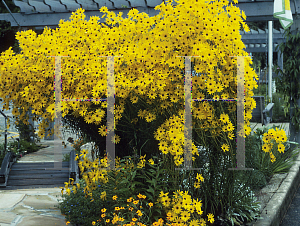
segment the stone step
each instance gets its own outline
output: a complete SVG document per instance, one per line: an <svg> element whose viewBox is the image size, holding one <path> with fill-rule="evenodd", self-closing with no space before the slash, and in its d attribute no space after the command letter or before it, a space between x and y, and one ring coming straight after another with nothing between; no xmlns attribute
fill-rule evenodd
<svg viewBox="0 0 300 226"><path fill-rule="evenodd" d="M30 174L28 175L36 174L41 175L54 174L58 174L69 173L69 170L68 169L64 170L54 170L56 169L50 170L52 169L46 170L37 169L39 170L33 170L27 171L23 170L19 169L21 170L13 170L9 173L9 177L13 175L23 175Z"/></svg>
<svg viewBox="0 0 300 226"><path fill-rule="evenodd" d="M54 162L49 162L45 163L17 163L13 164L12 169L13 170L23 169L30 170L37 169L54 168ZM68 168L69 166L69 162L62 162L62 167L64 168ZM61 164L60 162L59 164Z"/></svg>
<svg viewBox="0 0 300 226"><path fill-rule="evenodd" d="M63 172L65 173L59 172L54 172L54 173L32 174L19 174L9 175L9 180L17 180L34 179L47 179L58 178L67 177L69 176L69 172Z"/></svg>
<svg viewBox="0 0 300 226"><path fill-rule="evenodd" d="M69 180L68 175L63 177L58 178L54 178L42 179L41 178L35 179L31 179L25 178L27 179L22 179L14 180L8 179L7 186L22 186L27 185L25 186L40 185L57 185L64 186L64 182L65 182Z"/></svg>
<svg viewBox="0 0 300 226"><path fill-rule="evenodd" d="M48 185L64 186L64 182L69 181L69 162L64 162L60 163L60 167L62 163L63 169L58 169L54 168L56 163L52 162L42 162L40 163L15 163L12 167L8 179L7 186L15 187L17 188L21 186L28 186L30 187L38 185L45 185L50 186Z"/></svg>

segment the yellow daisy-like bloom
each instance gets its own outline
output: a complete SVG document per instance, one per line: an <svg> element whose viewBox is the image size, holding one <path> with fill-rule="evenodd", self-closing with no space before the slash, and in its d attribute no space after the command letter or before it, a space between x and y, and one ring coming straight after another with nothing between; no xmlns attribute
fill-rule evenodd
<svg viewBox="0 0 300 226"><path fill-rule="evenodd" d="M271 141L271 137L270 136L266 134L266 135L263 136L263 142L265 143L269 143Z"/></svg>
<svg viewBox="0 0 300 226"><path fill-rule="evenodd" d="M262 149L264 152L269 152L270 150L270 148L268 144L263 144Z"/></svg>
<svg viewBox="0 0 300 226"><path fill-rule="evenodd" d="M147 204L150 206L148 207L152 207L153 205L153 203L151 202Z"/></svg>
<svg viewBox="0 0 300 226"><path fill-rule="evenodd" d="M100 127L99 130L99 134L102 136L106 136L107 134L107 130L105 125L104 125Z"/></svg>
<svg viewBox="0 0 300 226"><path fill-rule="evenodd" d="M142 216L143 215L141 211L139 209L136 213L139 215L137 216Z"/></svg>
<svg viewBox="0 0 300 226"><path fill-rule="evenodd" d="M148 160L151 165L154 165L154 160L152 159L150 159Z"/></svg>
<svg viewBox="0 0 300 226"><path fill-rule="evenodd" d="M133 223L134 222L137 221L137 218L132 218Z"/></svg>
<svg viewBox="0 0 300 226"><path fill-rule="evenodd" d="M185 222L187 222L190 218L190 213L187 211L183 211L181 214L181 220Z"/></svg>
<svg viewBox="0 0 300 226"><path fill-rule="evenodd" d="M193 221L192 219L189 225L190 226L199 226L200 225L198 220L193 219Z"/></svg>
<svg viewBox="0 0 300 226"><path fill-rule="evenodd" d="M227 131L229 131L229 132L234 130L234 127L231 122L227 125Z"/></svg>
<svg viewBox="0 0 300 226"><path fill-rule="evenodd" d="M119 211L120 209L120 207L115 207L115 211Z"/></svg>
<svg viewBox="0 0 300 226"><path fill-rule="evenodd" d="M181 211L181 206L178 204L174 205L174 207L172 209L172 210L175 214L179 214Z"/></svg>
<svg viewBox="0 0 300 226"><path fill-rule="evenodd" d="M221 113L220 120L224 123L228 123L229 121L229 116L228 115L223 113L222 115Z"/></svg>
<svg viewBox="0 0 300 226"><path fill-rule="evenodd" d="M103 218L107 215L104 213L100 215L102 216L101 217Z"/></svg>
<svg viewBox="0 0 300 226"><path fill-rule="evenodd" d="M278 150L280 153L284 153L285 147L284 145L280 143L279 145L278 143Z"/></svg>
<svg viewBox="0 0 300 226"><path fill-rule="evenodd" d="M229 145L227 144L223 144L221 147L224 152L229 151Z"/></svg>
<svg viewBox="0 0 300 226"><path fill-rule="evenodd" d="M200 185L201 186L199 182L195 182L194 185L194 187L198 189L199 187L200 189Z"/></svg>
<svg viewBox="0 0 300 226"><path fill-rule="evenodd" d="M139 200L134 200L133 202L135 205L138 204Z"/></svg>
<svg viewBox="0 0 300 226"><path fill-rule="evenodd" d="M211 224L212 223L214 222L214 215L210 213L206 216L208 216L208 222L209 220Z"/></svg>
<svg viewBox="0 0 300 226"><path fill-rule="evenodd" d="M139 193L137 196L138 198L142 199L143 197L143 195Z"/></svg>
<svg viewBox="0 0 300 226"><path fill-rule="evenodd" d="M197 173L196 179L203 182L204 180L203 176L202 175Z"/></svg>
<svg viewBox="0 0 300 226"><path fill-rule="evenodd" d="M94 221L93 220L92 225L95 225L97 223Z"/></svg>
<svg viewBox="0 0 300 226"><path fill-rule="evenodd" d="M102 211L100 212L105 213L106 211L106 209L104 208L100 210Z"/></svg>
<svg viewBox="0 0 300 226"><path fill-rule="evenodd" d="M111 198L114 200L118 200L116 199L118 198L117 195L115 195Z"/></svg>

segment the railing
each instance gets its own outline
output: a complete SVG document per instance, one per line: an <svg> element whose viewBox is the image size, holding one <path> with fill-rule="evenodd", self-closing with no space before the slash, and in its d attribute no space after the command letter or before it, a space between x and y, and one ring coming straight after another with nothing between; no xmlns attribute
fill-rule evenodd
<svg viewBox="0 0 300 226"><path fill-rule="evenodd" d="M13 154L9 151L5 156L2 162L1 168L0 171L0 187L6 187L7 182L9 173L10 171L11 166L13 163Z"/></svg>
<svg viewBox="0 0 300 226"><path fill-rule="evenodd" d="M274 104L275 103L269 103L265 109L264 104L264 96L253 96L256 102L256 108L253 109L252 114L252 119L249 121L252 122L262 123L262 125L266 125L272 122L272 111ZM269 113L270 116L268 117L266 113Z"/></svg>
<svg viewBox="0 0 300 226"><path fill-rule="evenodd" d="M79 180L79 174L77 161L75 159L76 155L75 150L72 150L70 153L69 168L70 166L69 171L69 178L73 178L74 180L74 182Z"/></svg>

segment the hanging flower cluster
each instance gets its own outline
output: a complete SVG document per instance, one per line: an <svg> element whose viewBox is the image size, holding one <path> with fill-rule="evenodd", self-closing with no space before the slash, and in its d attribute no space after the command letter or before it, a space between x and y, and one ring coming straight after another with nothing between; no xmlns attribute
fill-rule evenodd
<svg viewBox="0 0 300 226"><path fill-rule="evenodd" d="M160 13L151 17L144 12L140 13L137 9L131 9L125 19L121 12L117 15L103 6L100 10L105 18L105 23L99 24L99 17L94 16L85 21L84 9L79 9L71 16L69 21L60 21L58 29L45 28L42 34L38 35L31 30L18 32L17 37L21 50L20 54L16 54L10 49L2 53L0 59L0 83L1 87L0 96L4 98L5 103L4 108L9 109L9 101L13 102L13 115L20 121L26 121L25 114L30 108L35 115L35 120L42 118L38 136L43 137L49 120L54 120L55 115L54 88L54 58L49 56L62 56L62 99L94 99L107 98L107 60L104 56L122 56L115 59L114 69L115 79L116 101L114 116L117 125L124 111L124 100L129 98L134 105L142 97L155 107L139 112L139 117L151 122L172 104L177 104L178 109L184 109L184 58L179 56L198 56L192 58L193 69L196 74L192 79L192 98L208 98L217 100L221 98L236 98L237 75L236 56L247 56L239 31L241 26L247 31L248 27L243 21L245 14L226 0L216 1L194 1L176 0L174 5L171 0L161 4L155 8ZM210 102L193 102L192 109L194 124L211 133L215 137L228 133L226 138L233 139L236 120L233 116L226 121L226 127L220 119L221 112ZM159 136L161 149L164 154L171 153L177 166L182 164L183 136L183 114L181 110L180 119L165 124L156 132L166 136ZM108 103L96 101L97 109L91 109L91 101L63 101L61 108L63 118L71 110L76 117L83 117L87 123L99 125L99 134L106 136L104 120ZM257 86L255 81L256 75L250 65L252 61L250 57L245 57L245 135L250 133L249 121L252 110L255 106L252 89ZM227 102L231 113L236 112L236 102ZM193 143L193 155L198 153ZM18 107L24 110L22 114L18 111ZM121 140L116 136L116 141Z"/></svg>

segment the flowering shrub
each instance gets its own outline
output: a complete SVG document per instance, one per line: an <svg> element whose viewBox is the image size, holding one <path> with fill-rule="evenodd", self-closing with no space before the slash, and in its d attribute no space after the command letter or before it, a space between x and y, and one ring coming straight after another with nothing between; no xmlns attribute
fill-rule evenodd
<svg viewBox="0 0 300 226"><path fill-rule="evenodd" d="M283 153L285 149L284 143L287 141L287 138L284 130L283 129L279 130L276 127L276 131L273 129L268 130L268 132L264 133L263 138L264 145L263 143L262 149L264 152L268 152L270 155L271 161L272 163L276 161L276 159L273 153L272 152L272 147L277 148L277 151L281 153Z"/></svg>
<svg viewBox="0 0 300 226"><path fill-rule="evenodd" d="M236 173L227 168L235 168L236 142L236 102L232 101L196 101L192 103L193 133L193 146L192 153L193 167L199 169L205 183L200 187L196 172L183 169L184 119L185 96L184 91L184 58L178 56L199 56L192 58L192 88L193 98L218 100L237 98L237 58L231 56L247 56L239 31L241 26L246 31L250 30L245 23L246 15L226 0L217 1L177 0L163 3L156 7L158 14L152 17L132 8L124 19L121 12L117 15L103 6L100 10L105 18L105 23L99 24L99 17L91 17L87 22L82 8L73 13L69 21L61 20L57 29L45 28L41 36L30 30L19 32L17 36L21 50L20 54L16 54L10 49L0 55L0 87L0 95L5 101L5 109L9 109L9 101L13 102L13 114L20 121L26 121L25 114L20 114L17 108L22 108L24 113L31 108L35 116L43 118L38 134L43 138L48 120L53 120L55 116L55 108L53 82L54 63L50 56L70 56L62 58L62 98L67 99L98 99L107 97L107 59L99 56L123 56L115 59L114 65L116 100L114 112L116 127L125 113L125 104L140 107L136 111L138 115L128 121L133 125L143 120L149 123L161 120L163 116L169 115L153 134L159 143L159 153L153 153L153 161L162 165L157 169L148 164L144 153L135 151L133 157L125 162L126 169L110 172L104 169L107 165L106 159L101 156L93 162L86 159L86 150L80 153L84 160L78 163L85 183L81 192L92 202L99 198L94 194L98 185L102 185L100 198L117 196L123 202L131 197L135 197L139 194L145 195L154 204L152 218L147 219L147 224L163 225L166 220L154 219L161 215L163 219L162 205L156 202L161 191L170 193L175 189L190 192L191 200L198 197L204 200L203 213L212 221L212 215L221 216L232 210L231 206L240 201L245 195L246 190L237 190ZM63 117L71 114L97 127L99 136L106 137L106 119L107 102L94 101L63 101L61 108ZM252 89L258 86L255 81L256 74L250 66L252 62L251 58L245 57L244 75L245 79L245 135L249 135L251 131L249 122L254 104ZM209 163L206 170L201 163L201 157L196 146L204 146ZM186 210L179 215L194 225L198 224ZM78 188L74 185L70 190L69 183L65 185L67 194L76 193ZM115 139L116 143L123 140L116 134ZM119 215L123 219L133 223L133 220ZM90 222L96 222L101 216L96 219L89 218ZM117 160L117 167L122 167L121 161ZM115 210L107 208L109 214ZM252 206L248 199L246 205ZM139 106L150 106L146 109Z"/></svg>
<svg viewBox="0 0 300 226"><path fill-rule="evenodd" d="M239 32L240 24L247 31L249 27L241 20L246 18L244 13L224 0L210 2L177 0L175 6L169 1L156 7L159 12L156 16L150 17L145 13L140 13L135 9L130 10L126 18L122 18L122 13L116 15L103 6L100 10L105 18L105 24L98 24L99 17L91 17L89 21L85 20L84 10L80 9L73 13L69 21L60 21L59 28L55 30L46 28L42 34L37 36L32 30L17 33L17 37L22 51L16 55L10 49L0 55L1 72L0 85L5 88L0 91L0 96L4 97L6 110L10 99L14 105L13 114L20 120L25 120L25 116L17 111L17 107L21 107L26 112L31 106L33 114L44 119L38 134L43 138L46 125L46 119L54 120L55 102L49 101L53 96L53 77L54 65L48 56L69 55L62 60L63 98L104 98L107 90L106 77L106 59L97 57L110 55L124 56L115 60L116 95L115 118L116 126L124 111L124 99L130 99L133 105L138 102L138 94L158 107L140 111L138 116L151 123L173 103L177 104L177 115L184 107L184 81L183 77L184 59L176 56L201 56L193 59L193 70L197 73L192 80L194 98L236 98L236 58L230 56L247 56ZM211 103L193 103L192 111L194 120L202 124L202 128L216 137L222 137L221 143L226 143L223 133L232 140L235 129L235 103L224 103L222 108ZM71 110L77 117L84 117L85 121L99 126L99 135L105 136L104 123L106 103L94 102L99 108L91 110L91 102L80 101L70 102L63 101L61 110L64 117ZM246 134L250 134L249 121L255 103L252 98L256 74L250 66L251 58L245 58L245 112ZM228 114L229 120L226 132L219 131L221 113ZM173 138L166 137L168 144L181 151L182 142L173 143ZM182 140L183 124L177 121L178 133ZM182 158L177 154L175 160L178 166L182 164ZM229 106L231 114L226 111ZM167 128L167 133L172 128Z"/></svg>
<svg viewBox="0 0 300 226"><path fill-rule="evenodd" d="M204 213L201 209L201 201L195 200L192 202L191 196L175 190L178 186L174 187L170 186L171 178L165 181L166 172L164 162L156 157L146 160L146 156L140 156L136 164L131 157L123 159L116 158L116 166L118 170L106 170L107 164L107 158L100 159L101 165L97 166L98 161L91 162L86 158L87 150L82 150L80 155L84 158L79 163L80 169L83 176L83 181L75 185L65 182L66 186L61 191L65 190L64 200L60 207L64 214L66 214L66 219L73 223L78 223L83 221L78 218L78 214L75 218L74 212L82 211L78 204L76 210L70 207L69 202L73 203L80 199L75 197L83 197L90 202L84 201L86 204L91 203L91 209L97 203L97 210L101 209L101 213L95 214L96 213L86 215L82 218L91 220L91 222L85 221L84 225L88 225L92 223L94 225L108 225L112 224L131 225L172 225L177 222L180 225L184 225L182 221L174 216L179 216L177 210L171 220L169 215L170 209L180 201L178 198L182 199L185 209L191 205L195 205L195 218L188 217L192 225L198 222L205 223L206 221L200 217ZM193 187L198 188L205 179L198 173ZM170 202L169 198L166 197L168 191L172 191L172 189L177 198ZM213 222L212 214L209 214L209 220ZM194 209L192 207L187 210L193 213Z"/></svg>

